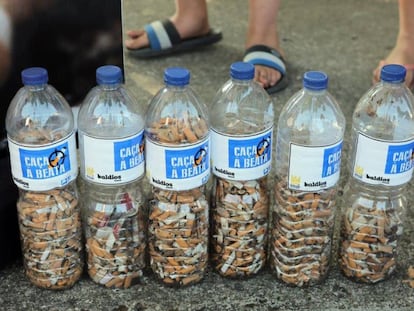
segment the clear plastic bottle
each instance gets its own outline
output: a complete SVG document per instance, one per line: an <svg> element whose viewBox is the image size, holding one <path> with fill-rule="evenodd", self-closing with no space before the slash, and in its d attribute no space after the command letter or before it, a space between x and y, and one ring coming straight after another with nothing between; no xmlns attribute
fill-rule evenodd
<svg viewBox="0 0 414 311"><path fill-rule="evenodd" d="M212 161L212 170L214 177L212 196L211 229L211 252L213 267L220 275L228 277L244 277L254 275L265 266L266 258L269 200L267 176L271 169L272 140L274 116L272 99L260 85L253 81L254 75L254 66L248 63L236 62L230 66L230 78L217 93L210 112L211 127Z"/></svg>
<svg viewBox="0 0 414 311"><path fill-rule="evenodd" d="M272 215L270 253L270 266L277 278L288 284L296 286L311 286L324 280L328 273L330 261L336 209L337 191L337 185L340 175L342 145L345 128L345 118L337 102L327 90L328 84L328 78L325 73L318 71L309 71L304 74L303 81L303 88L291 97L282 110L279 118L277 135L276 150L275 172L276 176L274 192L275 204L272 209Z"/></svg>
<svg viewBox="0 0 414 311"><path fill-rule="evenodd" d="M368 90L360 99L353 113L349 167L350 177L344 193L345 198L342 219L339 255L339 262L342 272L348 277L358 282L374 283L384 280L390 276L396 269L399 240L403 232L403 220L407 204L406 193L406 186L411 179L413 171L414 129L414 98L411 92L404 84L406 71L403 66L390 64L383 67L381 71L381 81Z"/></svg>
<svg viewBox="0 0 414 311"><path fill-rule="evenodd" d="M147 175L152 186L152 198L149 209L149 244L151 268L160 280L165 284L176 286L183 286L199 282L204 276L208 258L208 217L209 207L206 195L206 186L210 173L209 121L206 107L200 101L189 85L190 73L186 68L167 68L164 73L165 86L154 96L147 111L146 128L146 143Z"/></svg>
<svg viewBox="0 0 414 311"><path fill-rule="evenodd" d="M120 67L108 65L100 67L96 70L97 86L90 90L81 106L78 118L78 126L81 164L82 192L81 202L87 253L88 273L94 281L107 287L127 288L139 280L145 267L146 231L144 212L145 201L141 183L145 171L144 150L144 110L122 84L122 72Z"/></svg>
<svg viewBox="0 0 414 311"><path fill-rule="evenodd" d="M38 67L24 69L21 75L24 86L17 92L10 105L7 113L6 122L13 180L19 189L19 198L17 204L21 241L25 272L31 282L41 288L56 289L70 288L80 277L83 267L80 214L78 206L78 195L76 180L78 172L74 121L71 109L66 101L53 86L48 84L48 73L46 69Z"/></svg>

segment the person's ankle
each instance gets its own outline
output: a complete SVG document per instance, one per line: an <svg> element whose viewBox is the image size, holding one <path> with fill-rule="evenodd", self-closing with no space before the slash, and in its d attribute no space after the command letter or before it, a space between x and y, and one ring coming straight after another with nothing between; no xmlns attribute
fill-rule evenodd
<svg viewBox="0 0 414 311"><path fill-rule="evenodd" d="M208 19L206 18L202 18L198 19L194 18L189 19L179 18L178 16L174 16L169 19L172 21L181 37L183 39L201 35L207 34L210 28L209 26Z"/></svg>
<svg viewBox="0 0 414 311"><path fill-rule="evenodd" d="M414 58L414 35L409 34L405 35L400 34L398 37L397 42L394 48L394 51L402 55L406 55L411 57Z"/></svg>

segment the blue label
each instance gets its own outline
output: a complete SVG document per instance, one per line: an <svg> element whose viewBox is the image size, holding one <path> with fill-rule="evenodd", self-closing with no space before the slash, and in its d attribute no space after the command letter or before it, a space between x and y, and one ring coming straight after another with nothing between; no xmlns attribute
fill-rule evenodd
<svg viewBox="0 0 414 311"><path fill-rule="evenodd" d="M63 175L71 170L71 165L70 160L68 143L66 142L59 145L46 149L38 150L34 150L19 148L20 159L22 171L22 176L29 179L38 180L42 180L52 178Z"/></svg>
<svg viewBox="0 0 414 311"><path fill-rule="evenodd" d="M387 160L385 170L385 174L399 174L410 170L412 167L413 154L414 142L409 143L404 145L388 146Z"/></svg>
<svg viewBox="0 0 414 311"><path fill-rule="evenodd" d="M118 142L114 142L114 167L116 172L128 170L134 168L138 166L144 162L144 137L143 132L141 134L133 138L126 140Z"/></svg>
<svg viewBox="0 0 414 311"><path fill-rule="evenodd" d="M332 175L336 173L340 170L341 161L342 143L342 142L337 145L333 147L327 148L324 151L323 166L322 173L322 177L327 177Z"/></svg>
<svg viewBox="0 0 414 311"><path fill-rule="evenodd" d="M262 136L244 140L239 140L229 139L228 150L229 159L228 168L243 169L252 168L260 166L265 164L271 160L271 148L272 144L271 139L271 135L268 133Z"/></svg>
<svg viewBox="0 0 414 311"><path fill-rule="evenodd" d="M183 150L182 149L176 150L166 150L165 155L166 177L172 179L183 179L195 177L202 174L209 169L210 156L209 155L208 141L203 144L196 147Z"/></svg>

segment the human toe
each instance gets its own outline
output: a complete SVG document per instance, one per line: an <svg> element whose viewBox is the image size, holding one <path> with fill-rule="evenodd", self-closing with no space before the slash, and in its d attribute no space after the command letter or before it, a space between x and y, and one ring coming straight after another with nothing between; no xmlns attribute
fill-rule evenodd
<svg viewBox="0 0 414 311"><path fill-rule="evenodd" d="M255 75L255 79L262 87L267 88L271 86L274 86L281 78L281 73L275 69L269 67L261 66L256 65Z"/></svg>
<svg viewBox="0 0 414 311"><path fill-rule="evenodd" d="M141 36L144 32L145 34L145 31L141 29L137 30L128 30L126 33L127 36L131 38L135 38Z"/></svg>
<svg viewBox="0 0 414 311"><path fill-rule="evenodd" d="M143 47L147 47L149 45L149 41L146 33L144 32L146 31L142 31L138 32L134 32L134 33L130 35L130 38L125 40L125 47L129 49L138 49Z"/></svg>

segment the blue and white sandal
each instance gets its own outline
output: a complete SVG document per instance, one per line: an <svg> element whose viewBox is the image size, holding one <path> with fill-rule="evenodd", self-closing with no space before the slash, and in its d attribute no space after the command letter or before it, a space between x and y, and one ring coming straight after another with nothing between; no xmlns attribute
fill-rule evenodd
<svg viewBox="0 0 414 311"><path fill-rule="evenodd" d="M221 40L222 39L222 35L221 31L213 28L205 35L185 39L181 39L177 30L173 23L169 20L161 21L156 21L149 24L144 27L148 37L150 45L150 47L148 47L137 49L130 49L128 50L130 54L138 58L148 58L162 56L180 52L191 51L197 48L213 44Z"/></svg>
<svg viewBox="0 0 414 311"><path fill-rule="evenodd" d="M254 45L246 50L244 56L243 61L248 62L254 65L260 65L269 67L273 68L281 73L281 78L275 85L265 88L269 95L280 91L286 88L288 84L287 72L286 65L285 61L281 55L278 51L265 45Z"/></svg>

